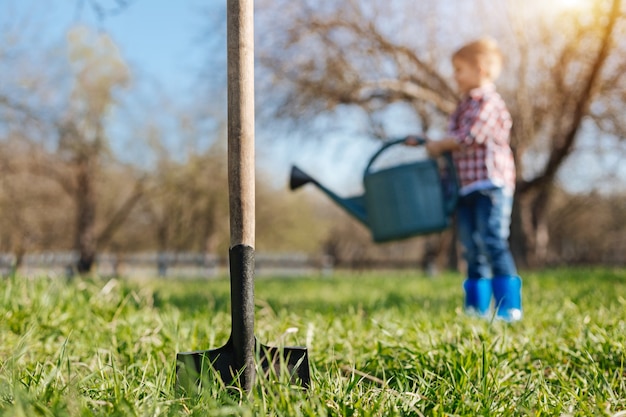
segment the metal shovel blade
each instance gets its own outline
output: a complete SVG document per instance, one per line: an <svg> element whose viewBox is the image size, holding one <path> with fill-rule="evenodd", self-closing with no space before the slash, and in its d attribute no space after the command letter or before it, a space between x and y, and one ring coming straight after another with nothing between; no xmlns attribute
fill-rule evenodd
<svg viewBox="0 0 626 417"><path fill-rule="evenodd" d="M205 379L219 377L228 386L244 386L251 382L244 379L245 374L237 363L235 349L231 338L226 345L219 348L203 351L182 352L177 354L177 385L184 388L188 391L197 387L201 387ZM256 349L256 361L260 366L265 377L285 378L291 383L300 385L305 388L310 387L310 379L309 364L307 348L303 347L271 347L259 344Z"/></svg>
<svg viewBox="0 0 626 417"><path fill-rule="evenodd" d="M192 387L202 385L203 378L211 378L211 374L216 373L226 385L238 385L249 392L255 382L257 363L265 376L288 377L290 382L298 383L307 388L310 384L309 364L307 349L303 347L270 347L259 344L254 336L254 303L253 299L254 259L254 248L246 245L238 245L230 249L229 253L231 280L231 306L232 328L228 342L220 348L203 351L182 352L177 354L177 385L189 391Z"/></svg>

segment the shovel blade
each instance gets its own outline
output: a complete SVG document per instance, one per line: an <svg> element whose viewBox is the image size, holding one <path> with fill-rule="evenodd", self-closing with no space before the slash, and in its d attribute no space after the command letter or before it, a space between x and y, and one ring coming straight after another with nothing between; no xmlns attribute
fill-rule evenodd
<svg viewBox="0 0 626 417"><path fill-rule="evenodd" d="M177 386L183 388L188 392L192 392L210 378L217 376L221 378L225 383L230 384L236 383L239 378L241 371L235 363L235 353L230 340L227 344L219 348L210 350L183 352L177 353L176 360L176 372Z"/></svg>
<svg viewBox="0 0 626 417"><path fill-rule="evenodd" d="M307 389L310 385L310 376L308 352L306 347L272 347L260 345L260 364L265 377L276 376L281 379L283 375L288 376L289 383L296 383L301 385Z"/></svg>
<svg viewBox="0 0 626 417"><path fill-rule="evenodd" d="M236 353L233 345L230 341L225 345L216 349L201 351L182 352L177 354L177 385L190 392L197 387L201 387L204 379L218 377L228 386L237 385L248 387L252 386L252 381L247 381L251 374L243 369L236 362ZM310 387L310 374L307 347L273 347L257 344L257 362L262 370L265 377L288 378L290 383L299 384L306 388Z"/></svg>

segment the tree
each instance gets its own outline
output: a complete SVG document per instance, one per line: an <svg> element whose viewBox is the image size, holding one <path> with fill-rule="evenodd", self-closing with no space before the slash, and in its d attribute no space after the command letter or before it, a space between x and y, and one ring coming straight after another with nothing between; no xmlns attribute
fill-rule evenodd
<svg viewBox="0 0 626 417"><path fill-rule="evenodd" d="M562 190L556 189L554 197L548 215L548 226L552 237L548 257L549 262L565 262L569 265L582 264L624 265L626 261L626 195L614 193L613 195L606 195L596 192L571 196L566 195Z"/></svg>
<svg viewBox="0 0 626 417"><path fill-rule="evenodd" d="M217 145L199 154L188 155L183 161L177 162L164 153L158 164L157 172L154 178L155 186L149 200L149 209L156 227L158 246L159 251L192 251L215 254L227 250L228 243L228 204L226 162L225 155L221 152L215 152Z"/></svg>
<svg viewBox="0 0 626 417"><path fill-rule="evenodd" d="M17 268L21 266L24 255L28 252L35 251L48 250L52 247L63 249L71 249L72 242L67 236L67 230L72 226L67 217L67 212L72 209L70 202L64 199L57 198L61 192L57 183L47 178L32 174L27 170L18 168L30 164L33 157L33 151L25 152L14 141L2 142L0 149L1 155L11 155L10 160L1 158L2 174L0 178L0 211L2 215L0 219L0 251L6 253L13 253L14 259L12 267Z"/></svg>
<svg viewBox="0 0 626 417"><path fill-rule="evenodd" d="M117 217L123 218L143 192L139 183L130 198L120 207L119 215L114 216L109 226L105 227L102 234L98 236L96 230L96 213L97 199L96 180L101 170L102 158L109 152L105 126L106 117L115 103L115 90L126 86L130 79L130 74L115 45L108 36L102 34L94 36L87 28L77 27L68 33L69 59L73 69L75 80L66 115L57 126L59 135L58 154L69 169L69 176L58 175L57 177L64 189L73 199L76 212L75 247L79 254L79 259L76 266L79 273L85 273L90 271L96 256L98 244L109 238L113 228L120 223Z"/></svg>
<svg viewBox="0 0 626 417"><path fill-rule="evenodd" d="M510 1L497 3L482 1L465 2L452 8L445 2L416 2L393 0L364 2L349 0L341 3L312 1L297 2L277 1L262 3L260 16L272 21L260 37L259 58L272 89L277 115L293 119L302 119L357 108L367 115L372 136L387 137L389 109L400 106L412 110L416 122L411 128L435 135L458 98L450 78L449 56L454 49L465 41L488 33L498 38L507 56L506 74L500 81L500 88L512 112L514 123L512 142L518 164L518 186L513 228L515 253L521 264L538 265L545 261L549 239L546 217L558 172L583 138L582 129L587 125L594 136L603 133L616 138L626 137L626 129L619 114L626 104L623 75L626 64L625 44L620 40L626 26L621 0L591 1L585 11L555 10L553 3Z"/></svg>
<svg viewBox="0 0 626 417"><path fill-rule="evenodd" d="M151 225L160 252L177 251L192 251L226 256L230 243L229 232L228 181L225 131L213 132L216 140L207 149L198 149L192 146L190 152L176 156L164 146L157 131L153 131L155 151L158 159L145 200L142 204L144 216ZM264 172L258 172L256 188L257 245L265 251L313 251L325 228L315 224L301 225L300 216L312 215L313 209L303 200L275 189L271 180L266 180ZM192 123L185 128L190 131L186 134L182 131L178 134L179 144L210 133L192 128L196 124Z"/></svg>
<svg viewBox="0 0 626 417"><path fill-rule="evenodd" d="M76 268L79 273L89 272L94 262L98 246L107 242L126 217L143 193L141 180L132 181L133 177L116 191L127 195L114 200L119 204L106 220L97 214L101 196L99 189L105 166L112 167L117 163L110 151L107 128L108 118L116 104L116 93L130 83L130 73L119 53L116 46L106 34L95 34L85 27L76 27L69 31L67 43L69 68L62 66L58 78L51 69L56 67L39 68L38 76L31 75L36 83L25 84L32 88L28 90L18 88L25 83L20 79L7 85L7 90L0 93L5 99L3 123L6 132L5 139L18 138L23 141L17 145L15 140L7 142L6 152L2 154L5 169L14 173L28 173L56 182L60 188L72 200L75 223L71 229L74 233L73 246L79 257ZM51 63L60 62L58 56L52 55ZM30 158L13 158L17 154L26 155ZM30 67L26 74L32 74L35 70ZM71 82L65 82L71 73ZM125 187L131 183L130 190Z"/></svg>
<svg viewBox="0 0 626 417"><path fill-rule="evenodd" d="M551 23L559 25L560 31L548 31L550 21L544 19L541 32L529 33L521 29L523 22L518 22L517 38L519 47L518 85L509 94L516 123L514 138L518 159L529 159L543 156L544 162L535 168L533 173L524 177L520 169L522 180L518 182L518 220L516 224L524 238L517 247L518 253L531 264L540 264L545 261L548 253L549 233L547 217L559 170L576 149L576 144L584 139L582 132L586 124L590 126L595 135L602 133L624 137L626 130L611 123L614 129L607 129L606 123L616 117L618 109L626 104L622 98L615 101L615 93L621 89L624 82L622 75L626 61L623 57L624 45L619 42L619 34L624 31L624 16L620 0L594 2L594 6L585 16L578 13L562 17ZM558 52L551 56L534 52L530 46L539 42L545 49ZM536 68L546 68L541 77ZM603 109L600 113L593 109Z"/></svg>

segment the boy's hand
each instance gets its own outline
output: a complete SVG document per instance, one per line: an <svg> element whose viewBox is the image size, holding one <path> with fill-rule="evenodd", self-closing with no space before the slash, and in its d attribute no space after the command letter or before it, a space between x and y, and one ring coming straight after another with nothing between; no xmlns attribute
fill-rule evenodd
<svg viewBox="0 0 626 417"><path fill-rule="evenodd" d="M426 143L426 149L428 154L432 157L436 157L440 156L443 152L441 148L440 143L439 141L428 140Z"/></svg>
<svg viewBox="0 0 626 417"><path fill-rule="evenodd" d="M416 146L420 144L420 142L417 136L407 136L405 139L405 144L409 146Z"/></svg>
<svg viewBox="0 0 626 417"><path fill-rule="evenodd" d="M428 153L431 157L437 157L447 152L455 151L460 149L459 145L454 138L446 138L436 141L428 140L426 144L426 149Z"/></svg>

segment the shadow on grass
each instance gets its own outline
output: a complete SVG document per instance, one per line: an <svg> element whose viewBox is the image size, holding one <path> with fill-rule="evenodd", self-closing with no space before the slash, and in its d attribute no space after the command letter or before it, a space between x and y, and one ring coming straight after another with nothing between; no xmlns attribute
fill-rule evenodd
<svg viewBox="0 0 626 417"><path fill-rule="evenodd" d="M224 293L210 294L203 292L188 292L172 294L164 294L164 291L155 291L154 296L154 306L157 308L173 307L179 310L183 313L187 313L191 314L200 313L207 311L230 311L230 293Z"/></svg>
<svg viewBox="0 0 626 417"><path fill-rule="evenodd" d="M382 311L395 310L408 313L420 310L427 310L434 314L438 314L455 308L459 301L447 295L437 296L427 296L405 292L390 292L392 293L371 294L366 297L346 300L329 300L322 297L314 298L289 299L288 297L280 297L274 296L266 298L265 302L275 311L287 311L294 314L301 314L311 310L321 314L351 312L357 311L367 314L371 314Z"/></svg>
<svg viewBox="0 0 626 417"><path fill-rule="evenodd" d="M331 278L309 277L294 278L284 277L260 278L255 281L255 300L258 308L270 308L275 312L287 311L291 314L301 314L312 311L320 313L355 311L370 313L392 309L409 312L419 310L428 310L434 314L456 308L461 296L460 290L451 290L449 283L442 283L422 278L397 278L397 276L341 276ZM173 307L185 313L194 313L206 311L230 312L230 289L228 279L218 281L183 281L160 283L154 291L154 304L156 308Z"/></svg>

